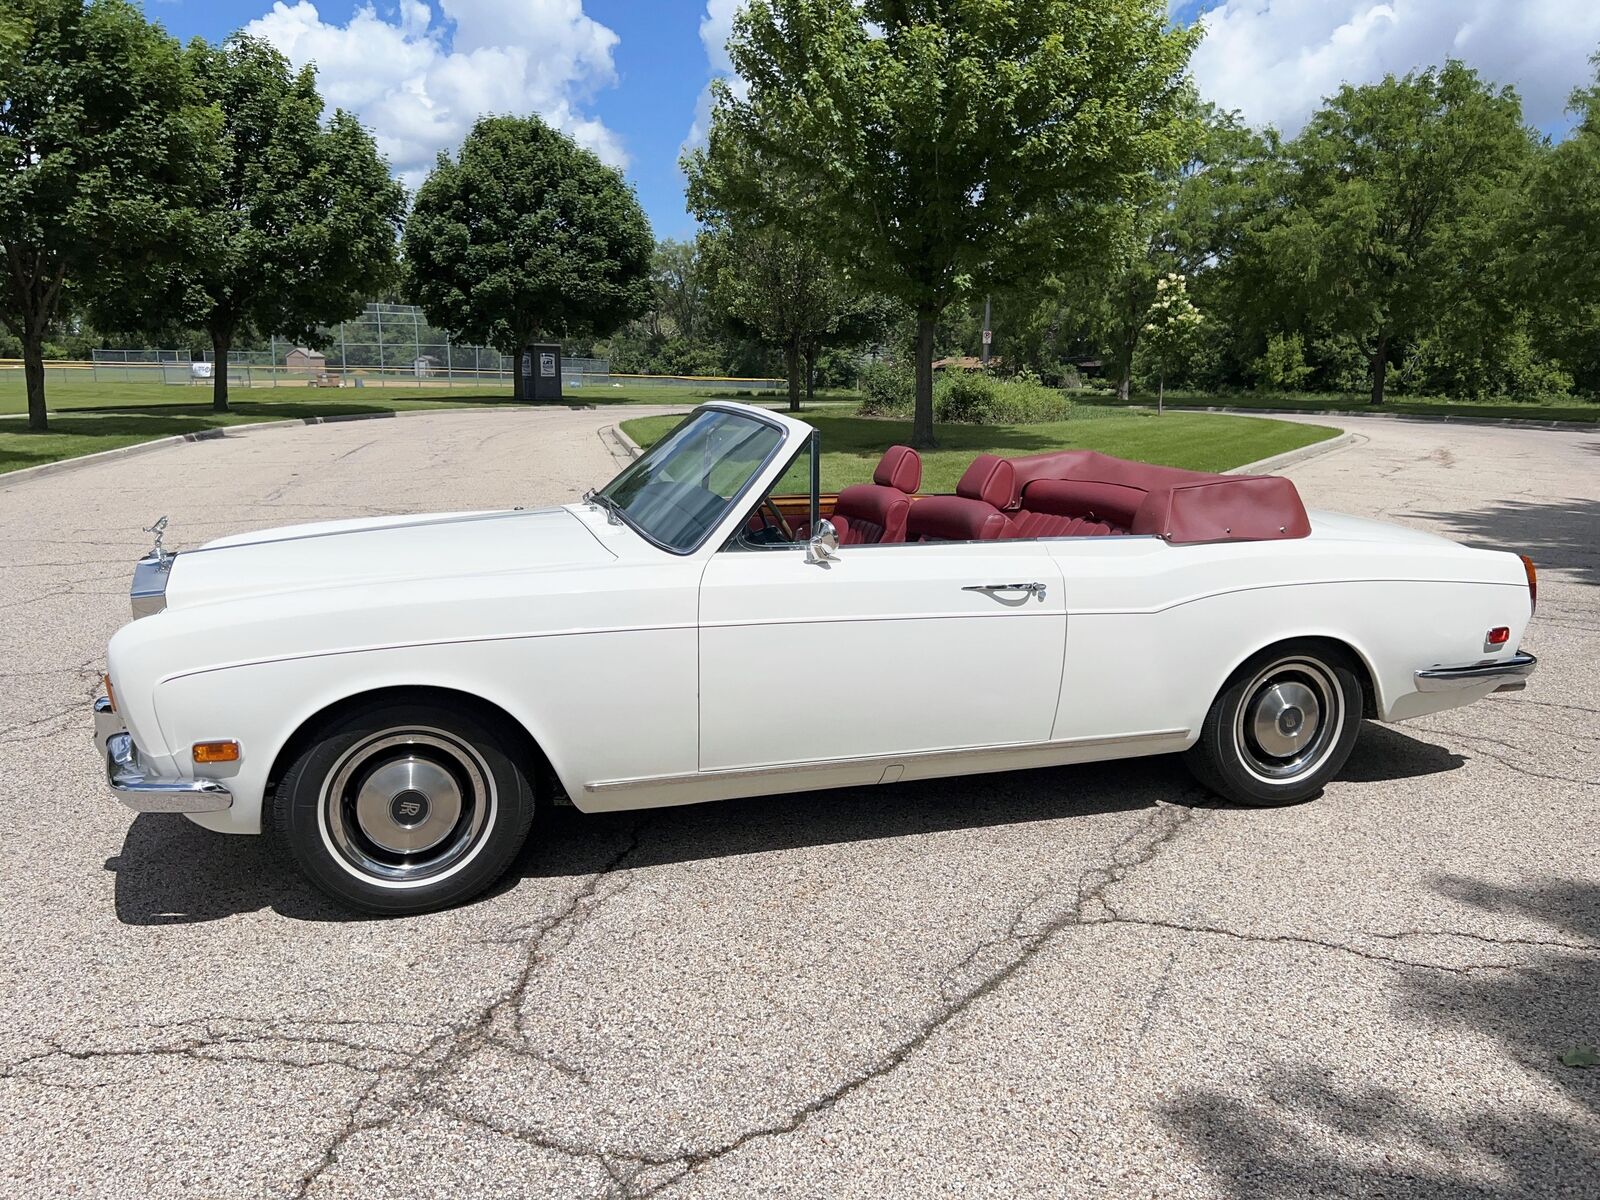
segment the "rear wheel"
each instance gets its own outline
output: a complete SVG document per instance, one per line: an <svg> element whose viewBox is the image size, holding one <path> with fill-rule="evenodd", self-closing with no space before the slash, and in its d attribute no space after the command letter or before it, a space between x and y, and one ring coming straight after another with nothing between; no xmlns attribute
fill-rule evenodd
<svg viewBox="0 0 1600 1200"><path fill-rule="evenodd" d="M1252 806L1274 806L1298 802L1316 795L1343 766L1356 742L1363 709L1362 685L1347 655L1320 643L1292 643L1262 651L1241 667L1216 698L1203 724L1199 741L1185 756L1186 764L1199 781L1226 799Z"/></svg>
<svg viewBox="0 0 1600 1200"><path fill-rule="evenodd" d="M532 788L517 760L515 732L462 711L405 704L379 704L333 722L295 761L280 780L276 808L278 827L301 869L326 893L355 908L384 915L422 912L462 902L484 890L503 874L525 842L535 807Z"/></svg>

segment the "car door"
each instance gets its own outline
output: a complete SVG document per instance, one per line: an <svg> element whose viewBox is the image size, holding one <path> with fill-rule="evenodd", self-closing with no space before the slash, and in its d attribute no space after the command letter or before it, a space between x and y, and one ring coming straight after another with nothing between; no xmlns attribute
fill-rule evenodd
<svg viewBox="0 0 1600 1200"><path fill-rule="evenodd" d="M725 549L711 556L700 584L700 771L857 759L1049 740L1060 693L1067 616L1059 567L1042 543L1022 541L845 546L830 563L809 562L803 548Z"/></svg>

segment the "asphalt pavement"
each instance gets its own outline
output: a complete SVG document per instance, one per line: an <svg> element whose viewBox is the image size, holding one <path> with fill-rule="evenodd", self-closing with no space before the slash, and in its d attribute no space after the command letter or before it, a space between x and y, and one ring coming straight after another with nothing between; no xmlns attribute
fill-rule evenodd
<svg viewBox="0 0 1600 1200"><path fill-rule="evenodd" d="M1210 801L1174 761L1158 759L602 816L550 812L504 886L461 910L401 920L356 920L312 891L265 839L214 836L175 816L133 816L107 794L87 740L105 639L127 618L127 579L159 514L175 547L254 527L343 516L561 502L610 477L617 461L600 428L642 410L457 413L255 432L0 484L0 1178L9 1197L886 1196L1600 1196L1600 1070L1563 1066L1562 1053L1600 1038L1600 435L1337 417L1356 443L1288 468L1308 502L1532 554L1540 566L1540 609L1524 645L1542 660L1528 691L1396 727L1369 723L1344 774L1314 803L1255 812Z"/></svg>

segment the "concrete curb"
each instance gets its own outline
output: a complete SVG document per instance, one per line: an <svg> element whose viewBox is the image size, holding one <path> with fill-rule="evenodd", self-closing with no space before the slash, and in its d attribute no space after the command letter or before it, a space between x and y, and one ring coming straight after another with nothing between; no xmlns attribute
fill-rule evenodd
<svg viewBox="0 0 1600 1200"><path fill-rule="evenodd" d="M1228 470L1224 474L1269 474L1329 452L1347 447L1365 439L1352 432L1345 432L1337 436Z"/></svg>
<svg viewBox="0 0 1600 1200"><path fill-rule="evenodd" d="M1579 422L1522 418L1491 418L1444 414L1437 416L1407 413L1371 412L1352 410L1319 410L1280 408L1249 408L1218 406L1194 406L1167 404L1165 409L1176 412L1202 412L1252 416L1291 416L1332 421L1345 417L1369 418L1426 423L1457 424L1600 433L1600 422ZM1129 405L1124 407L1155 411L1153 405Z"/></svg>
<svg viewBox="0 0 1600 1200"><path fill-rule="evenodd" d="M642 448L617 425L608 425L601 428L598 432L601 441L618 462L625 465L638 458L642 453Z"/></svg>

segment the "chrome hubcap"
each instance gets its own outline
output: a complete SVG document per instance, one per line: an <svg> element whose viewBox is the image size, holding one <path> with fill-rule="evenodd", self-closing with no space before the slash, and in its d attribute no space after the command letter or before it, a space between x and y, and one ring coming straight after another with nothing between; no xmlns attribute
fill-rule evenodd
<svg viewBox="0 0 1600 1200"><path fill-rule="evenodd" d="M1267 755L1278 758L1292 757L1313 739L1320 725L1321 707L1314 691L1303 683L1291 679L1268 686L1259 693L1253 704L1251 730L1256 742Z"/></svg>
<svg viewBox="0 0 1600 1200"><path fill-rule="evenodd" d="M412 886L453 872L474 855L491 826L497 801L491 772L476 748L444 731L430 728L391 729L364 739L346 752L329 772L320 798L319 817L326 841L342 867L368 882L397 887Z"/></svg>
<svg viewBox="0 0 1600 1200"><path fill-rule="evenodd" d="M1295 658L1273 663L1258 674L1247 686L1235 721L1234 740L1241 764L1259 779L1274 784L1290 783L1318 769L1334 749L1344 720L1343 694L1329 669L1316 660Z"/></svg>

